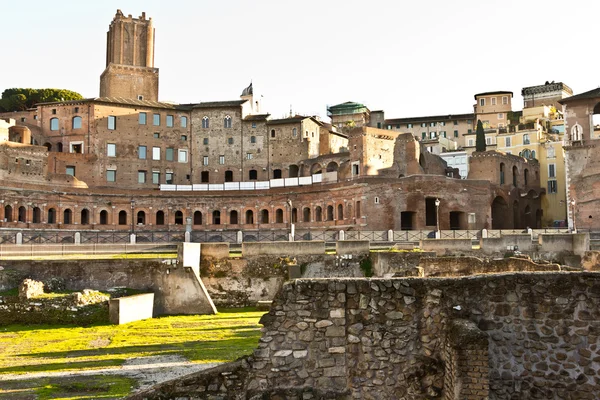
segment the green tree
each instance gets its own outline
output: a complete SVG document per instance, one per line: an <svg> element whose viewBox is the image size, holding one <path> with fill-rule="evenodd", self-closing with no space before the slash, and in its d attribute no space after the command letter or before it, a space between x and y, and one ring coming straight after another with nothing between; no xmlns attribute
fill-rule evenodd
<svg viewBox="0 0 600 400"><path fill-rule="evenodd" d="M11 88L3 91L0 100L0 111L4 112L17 111L22 111L33 107L38 103L60 101L79 100L83 98L79 93L64 89L41 89L19 88Z"/></svg>
<svg viewBox="0 0 600 400"><path fill-rule="evenodd" d="M486 150L485 132L481 120L478 120L476 130L476 152L485 152Z"/></svg>

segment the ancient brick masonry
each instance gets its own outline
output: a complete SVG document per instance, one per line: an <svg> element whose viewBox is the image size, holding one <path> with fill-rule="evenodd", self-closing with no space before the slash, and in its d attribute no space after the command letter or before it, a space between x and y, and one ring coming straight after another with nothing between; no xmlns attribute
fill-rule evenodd
<svg viewBox="0 0 600 400"><path fill-rule="evenodd" d="M279 398L284 399L470 399L597 399L600 395L600 273L562 273L550 272L501 274L462 278L344 279L297 280L286 284L277 297L270 312L263 317L264 332L254 355L220 370L195 374L131 397L135 399L177 398L182 399L234 398L245 399Z"/></svg>

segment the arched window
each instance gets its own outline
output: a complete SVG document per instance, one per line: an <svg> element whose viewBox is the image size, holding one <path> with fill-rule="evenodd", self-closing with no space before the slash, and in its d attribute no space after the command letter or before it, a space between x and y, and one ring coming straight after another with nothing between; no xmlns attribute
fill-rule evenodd
<svg viewBox="0 0 600 400"><path fill-rule="evenodd" d="M108 223L108 211L104 210L103 209L100 213L100 225L107 225Z"/></svg>
<svg viewBox="0 0 600 400"><path fill-rule="evenodd" d="M156 212L156 225L164 225L165 223L165 215L164 211L160 210Z"/></svg>
<svg viewBox="0 0 600 400"><path fill-rule="evenodd" d="M118 217L118 224L121 225L127 225L127 212L123 210L119 212Z"/></svg>
<svg viewBox="0 0 600 400"><path fill-rule="evenodd" d="M322 221L322 208L319 206L318 205L315 209L315 221L320 222Z"/></svg>
<svg viewBox="0 0 600 400"><path fill-rule="evenodd" d="M528 169L525 169L524 172L524 185L527 186L528 184L528 176L529 172Z"/></svg>
<svg viewBox="0 0 600 400"><path fill-rule="evenodd" d="M42 146L45 146L49 152L52 151L52 144L48 142L47 142Z"/></svg>
<svg viewBox="0 0 600 400"><path fill-rule="evenodd" d="M183 225L183 215L182 211L179 210L175 212L175 225Z"/></svg>
<svg viewBox="0 0 600 400"><path fill-rule="evenodd" d="M231 212L230 210L230 219L229 223L233 225L237 225L238 223L238 213L236 210L232 210Z"/></svg>
<svg viewBox="0 0 600 400"><path fill-rule="evenodd" d="M273 172L273 179L281 179L282 177L282 173L281 169L274 169Z"/></svg>
<svg viewBox="0 0 600 400"><path fill-rule="evenodd" d="M283 210L281 209L277 209L276 212L276 223L283 223Z"/></svg>
<svg viewBox="0 0 600 400"><path fill-rule="evenodd" d="M59 152L63 152L63 145L60 141L58 144L57 142L57 151Z"/></svg>
<svg viewBox="0 0 600 400"><path fill-rule="evenodd" d="M80 216L82 225L86 225L90 223L89 220L89 210L87 209L82 209L81 212Z"/></svg>
<svg viewBox="0 0 600 400"><path fill-rule="evenodd" d="M214 225L219 225L221 224L220 215L220 211L218 210L214 210L212 214L212 221Z"/></svg>
<svg viewBox="0 0 600 400"><path fill-rule="evenodd" d="M535 150L532 150L531 153L531 159L535 159L536 158L536 154Z"/></svg>
<svg viewBox="0 0 600 400"><path fill-rule="evenodd" d="M245 214L245 223L248 224L254 224L253 211L251 210L247 210ZM263 211L265 211L264 209ZM268 220L268 217L267 218ZM263 222L264 224L264 221Z"/></svg>
<svg viewBox="0 0 600 400"><path fill-rule="evenodd" d="M187 117L185 116L181 116L180 119L180 125L182 128L186 128L187 126Z"/></svg>
<svg viewBox="0 0 600 400"><path fill-rule="evenodd" d="M40 223L41 221L41 209L38 207L34 207L33 209L32 218L32 222L35 223Z"/></svg>
<svg viewBox="0 0 600 400"><path fill-rule="evenodd" d="M225 171L225 182L233 182L233 171Z"/></svg>
<svg viewBox="0 0 600 400"><path fill-rule="evenodd" d="M224 128L231 128L232 126L232 120L230 116L228 114L224 119Z"/></svg>
<svg viewBox="0 0 600 400"><path fill-rule="evenodd" d="M72 120L72 129L81 129L82 125L82 117L78 116L74 116Z"/></svg>
<svg viewBox="0 0 600 400"><path fill-rule="evenodd" d="M254 144L255 142L256 144L256 138L255 136L251 136L250 139L250 143Z"/></svg>
<svg viewBox="0 0 600 400"><path fill-rule="evenodd" d="M516 166L513 166L512 172L513 176L513 186L515 186L516 187L518 182L517 180L518 170Z"/></svg>
<svg viewBox="0 0 600 400"><path fill-rule="evenodd" d="M207 129L209 128L209 118L206 116L204 116L202 120L202 128Z"/></svg>
<svg viewBox="0 0 600 400"><path fill-rule="evenodd" d="M343 205L341 204L340 203L337 207L337 218L338 220L342 220L344 219L343 210Z"/></svg>
<svg viewBox="0 0 600 400"><path fill-rule="evenodd" d="M18 208L18 213L17 218L18 216L18 222L26 222L26 208L23 206L22 206Z"/></svg>
<svg viewBox="0 0 600 400"><path fill-rule="evenodd" d="M291 178L298 177L299 175L299 167L296 165L293 164L289 166L289 177Z"/></svg>
<svg viewBox="0 0 600 400"><path fill-rule="evenodd" d="M58 131L59 129L59 122L58 118L51 118L50 121L50 130L53 131Z"/></svg>
<svg viewBox="0 0 600 400"><path fill-rule="evenodd" d="M331 172L338 171L338 164L332 161L327 166L326 170L327 172Z"/></svg>
<svg viewBox="0 0 600 400"><path fill-rule="evenodd" d="M303 210L303 222L310 222L311 215L311 211L309 207L305 207Z"/></svg>
<svg viewBox="0 0 600 400"><path fill-rule="evenodd" d="M261 212L261 223L264 224L268 224L269 222L269 211L265 209L264 208Z"/></svg>
<svg viewBox="0 0 600 400"><path fill-rule="evenodd" d="M140 225L145 225L145 212L143 211L138 211L137 216L137 224Z"/></svg>
<svg viewBox="0 0 600 400"><path fill-rule="evenodd" d="M275 131L273 128L271 131L271 138L275 138L275 134L276 136Z"/></svg>
<svg viewBox="0 0 600 400"><path fill-rule="evenodd" d="M66 224L72 224L72 210L68 209L65 209L63 213L63 223Z"/></svg>
<svg viewBox="0 0 600 400"><path fill-rule="evenodd" d="M56 211L54 208L50 208L49 210L48 208L47 223L52 224L56 223Z"/></svg>
<svg viewBox="0 0 600 400"><path fill-rule="evenodd" d="M327 206L327 216L326 221L330 221L334 220L334 209L332 205L328 205L330 206Z"/></svg>
<svg viewBox="0 0 600 400"><path fill-rule="evenodd" d="M254 169L253 169L249 171L249 180L257 180L257 171Z"/></svg>
<svg viewBox="0 0 600 400"><path fill-rule="evenodd" d="M347 219L351 219L353 218L352 209L352 204L348 204L346 208L346 213Z"/></svg>
<svg viewBox="0 0 600 400"><path fill-rule="evenodd" d="M297 128L293 128L292 131L292 137L295 138L297 137Z"/></svg>
<svg viewBox="0 0 600 400"><path fill-rule="evenodd" d="M196 225L202 225L202 212L200 211L195 211L193 217L193 224Z"/></svg>
<svg viewBox="0 0 600 400"><path fill-rule="evenodd" d="M500 163L500 184L505 184L505 167L504 163Z"/></svg>
<svg viewBox="0 0 600 400"><path fill-rule="evenodd" d="M291 214L291 223L297 223L297 216L298 212L297 208L293 208Z"/></svg>

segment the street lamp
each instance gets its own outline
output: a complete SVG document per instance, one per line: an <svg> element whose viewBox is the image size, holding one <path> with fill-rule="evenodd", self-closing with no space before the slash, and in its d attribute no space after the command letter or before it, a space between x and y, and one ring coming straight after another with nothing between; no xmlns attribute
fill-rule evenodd
<svg viewBox="0 0 600 400"><path fill-rule="evenodd" d="M436 198L435 202L436 210L436 234L437 238L441 238L441 235L439 221L439 210L440 202L439 198Z"/></svg>
<svg viewBox="0 0 600 400"><path fill-rule="evenodd" d="M131 208L131 234L135 233L134 232L134 214L135 200L133 199L130 200Z"/></svg>
<svg viewBox="0 0 600 400"><path fill-rule="evenodd" d="M295 229L295 227L292 219L293 213L292 209L293 205L293 204L290 198L289 200L288 198L287 203L289 207L289 214L290 228L290 232L289 241L294 241Z"/></svg>
<svg viewBox="0 0 600 400"><path fill-rule="evenodd" d="M573 232L576 233L577 231L576 226L576 222L575 210L576 202L573 198L570 203L572 207L572 216L573 226L572 224Z"/></svg>

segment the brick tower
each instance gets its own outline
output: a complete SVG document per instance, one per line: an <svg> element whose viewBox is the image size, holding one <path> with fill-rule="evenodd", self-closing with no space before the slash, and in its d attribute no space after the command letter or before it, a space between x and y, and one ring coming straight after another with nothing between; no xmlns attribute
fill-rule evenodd
<svg viewBox="0 0 600 400"><path fill-rule="evenodd" d="M154 30L151 18L147 20L144 12L137 20L130 15L126 17L118 10L109 27L107 34L106 68L100 77L100 97L116 97L141 100L158 101L158 69L154 67Z"/></svg>

